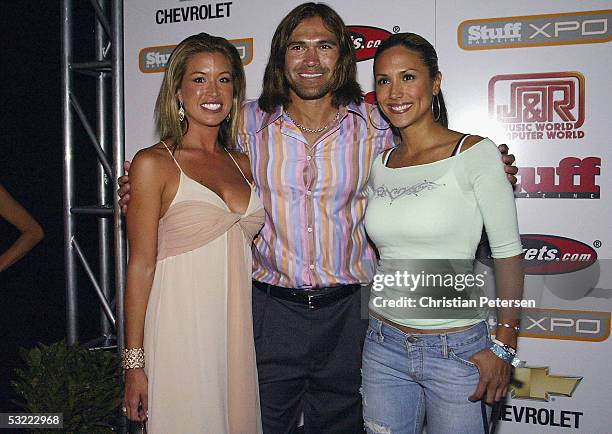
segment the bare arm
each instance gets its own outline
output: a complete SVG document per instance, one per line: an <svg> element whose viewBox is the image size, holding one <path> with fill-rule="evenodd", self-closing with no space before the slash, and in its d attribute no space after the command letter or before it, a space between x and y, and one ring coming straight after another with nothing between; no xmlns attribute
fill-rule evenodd
<svg viewBox="0 0 612 434"><path fill-rule="evenodd" d="M131 170L132 197L126 219L130 251L127 272L125 303L126 348L143 348L145 314L156 266L158 222L162 204L163 181L160 176L159 162L151 150L139 152L135 158ZM125 400L128 419L143 421L146 417L148 403L147 388L147 380L143 369L130 369L126 371ZM141 410L137 409L141 404Z"/></svg>
<svg viewBox="0 0 612 434"><path fill-rule="evenodd" d="M522 254L515 257L495 259L494 262L495 276L497 297L501 300L516 301L522 300L523 296L524 279L523 258ZM499 323L505 323L514 327L518 326L520 321L521 309L517 307L502 307L497 310L497 319ZM502 326L498 326L496 332L496 338L506 344L514 348L517 346L517 334L514 329Z"/></svg>
<svg viewBox="0 0 612 434"><path fill-rule="evenodd" d="M464 155L466 172L473 186L474 192L483 220L494 260L497 299L521 301L523 289L522 249L520 239L517 214L512 189L507 181L507 166L504 166L505 172L501 170L500 154L489 140L478 141L478 151ZM485 399L488 404L503 399L507 392L512 369L511 365L498 357L488 348L472 356L471 360L478 366L480 373L480 382L476 390L469 399L474 400ZM518 323L520 308L500 308L497 313L499 322L506 322L514 325ZM513 328L498 327L497 339L516 349L517 336ZM469 142L469 146L477 144Z"/></svg>
<svg viewBox="0 0 612 434"><path fill-rule="evenodd" d="M510 365L496 356L490 350L486 349L473 356L472 361L479 367L481 376L479 385L470 399L475 400L484 398L488 404L500 401L506 396L510 382L512 369ZM524 278L522 255L512 256L514 257L494 259L494 265L497 299L522 301ZM505 323L514 327L519 325L520 319L520 308L516 307L502 308L497 309L497 319L499 323ZM495 338L515 349L517 349L517 333L514 329L498 325Z"/></svg>
<svg viewBox="0 0 612 434"><path fill-rule="evenodd" d="M25 209L0 185L0 216L16 227L21 233L17 240L4 252L0 256L0 272L6 269L20 259L32 249L37 243L41 241L44 235L43 229Z"/></svg>

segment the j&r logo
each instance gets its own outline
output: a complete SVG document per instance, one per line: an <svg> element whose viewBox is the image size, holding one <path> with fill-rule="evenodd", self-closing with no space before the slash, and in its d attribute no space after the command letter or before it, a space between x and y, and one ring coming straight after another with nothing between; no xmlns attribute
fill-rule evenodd
<svg viewBox="0 0 612 434"><path fill-rule="evenodd" d="M510 139L517 140L534 140L579 139L584 137L584 131L580 130L585 120L585 78L580 72L553 72L548 73L514 74L498 75L491 78L488 85L488 106L489 116L494 118L504 126Z"/></svg>

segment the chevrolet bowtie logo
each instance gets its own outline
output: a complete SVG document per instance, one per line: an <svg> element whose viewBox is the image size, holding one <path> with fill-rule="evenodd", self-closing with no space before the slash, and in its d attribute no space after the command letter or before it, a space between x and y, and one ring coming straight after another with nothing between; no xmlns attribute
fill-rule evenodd
<svg viewBox="0 0 612 434"><path fill-rule="evenodd" d="M554 375L549 375L549 367L538 367L528 368L519 368L515 369L513 383L518 383L511 386L513 398L524 399L530 399L544 401L549 401L550 395L562 395L570 398L583 377L570 377Z"/></svg>

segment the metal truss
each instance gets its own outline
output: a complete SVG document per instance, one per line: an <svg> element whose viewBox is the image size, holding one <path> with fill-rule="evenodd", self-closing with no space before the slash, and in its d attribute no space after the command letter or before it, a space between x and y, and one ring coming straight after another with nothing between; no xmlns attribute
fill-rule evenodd
<svg viewBox="0 0 612 434"><path fill-rule="evenodd" d="M123 224L114 187L117 174L121 173L124 156L123 7L123 0L89 0L95 14L95 60L77 63L73 59L73 43L83 43L83 35L74 34L73 10L75 2L71 0L62 0L61 32L62 30L62 106L64 143L63 182L64 251L66 286L67 341L71 344L79 343L78 310L78 290L86 291L97 298L101 306L100 323L100 337L85 344L89 347L123 349L123 307L126 252ZM97 198L92 199L93 205L75 205L74 162L78 159L74 128L78 121L83 128L98 158L96 178L79 182L97 182ZM77 218L98 218L98 244L99 268L97 277L78 238L76 224ZM84 75L93 78L96 84L95 124L88 118L75 91L74 82ZM82 267L91 285L79 288L77 280L77 263Z"/></svg>

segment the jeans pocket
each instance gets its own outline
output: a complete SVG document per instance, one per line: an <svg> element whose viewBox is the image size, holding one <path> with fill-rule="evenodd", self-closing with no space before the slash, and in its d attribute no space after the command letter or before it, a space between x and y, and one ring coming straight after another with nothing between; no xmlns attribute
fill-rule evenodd
<svg viewBox="0 0 612 434"><path fill-rule="evenodd" d="M365 339L373 341L378 342L377 333L369 324L368 327L366 331L366 334Z"/></svg>
<svg viewBox="0 0 612 434"><path fill-rule="evenodd" d="M470 338L472 339L457 342L453 345L449 345L448 352L449 358L458 362L465 366L472 368L478 369L477 365L469 360L472 356L488 347L488 343L487 334L485 333L481 335Z"/></svg>
<svg viewBox="0 0 612 434"><path fill-rule="evenodd" d="M472 355L474 354L468 355L470 356L466 358L466 354L461 354L461 356L457 355L453 349L449 349L449 358L450 358L468 367L478 369L477 365L467 359ZM477 351L473 353L475 354Z"/></svg>

